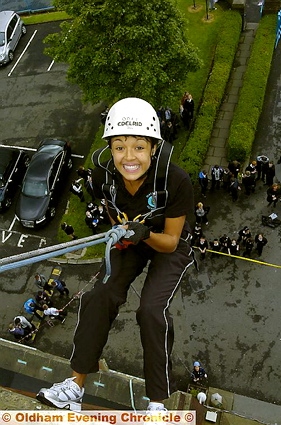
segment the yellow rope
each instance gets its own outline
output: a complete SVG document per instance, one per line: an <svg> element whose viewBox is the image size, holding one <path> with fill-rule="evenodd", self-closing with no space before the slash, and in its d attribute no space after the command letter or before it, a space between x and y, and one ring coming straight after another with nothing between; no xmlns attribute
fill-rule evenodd
<svg viewBox="0 0 281 425"><path fill-rule="evenodd" d="M205 251L212 253L235 258L242 260L251 262L267 266L277 268L281 268L281 265L272 264L267 262L256 260L250 258L239 256L234 255L226 253L215 251L208 249ZM197 247L192 247L198 249L200 249Z"/></svg>

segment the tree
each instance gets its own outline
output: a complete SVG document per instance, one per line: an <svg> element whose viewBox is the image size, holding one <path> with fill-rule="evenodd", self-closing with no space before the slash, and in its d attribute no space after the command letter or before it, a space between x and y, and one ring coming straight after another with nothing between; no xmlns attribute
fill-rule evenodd
<svg viewBox="0 0 281 425"><path fill-rule="evenodd" d="M84 100L96 103L101 100L111 103L123 97L141 97L157 106L170 104L175 98L179 98L188 72L195 71L202 65L197 50L188 40L186 34L186 24L172 0L151 0L147 1L131 0L55 0L55 6L66 11L74 19L61 23L61 33L51 34L45 39L49 45L45 51L56 61L69 63L68 76L69 81L79 85L83 92Z"/></svg>

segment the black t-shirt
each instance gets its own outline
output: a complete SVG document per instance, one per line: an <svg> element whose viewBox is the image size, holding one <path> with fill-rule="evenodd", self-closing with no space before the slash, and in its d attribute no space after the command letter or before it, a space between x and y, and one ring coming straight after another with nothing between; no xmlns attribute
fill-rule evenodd
<svg viewBox="0 0 281 425"><path fill-rule="evenodd" d="M193 209L193 190L189 175L183 170L176 165L171 163L168 171L167 184L168 197L166 206L163 212L159 213L155 213L150 217L146 217L145 224L151 228L155 232L163 232L164 226L165 218L174 218L189 214ZM114 174L114 180L116 188L116 195L115 204L120 211L126 213L130 221L140 214L145 215L151 211L148 201L150 195L154 189L154 181L156 161L153 161L146 178L142 185L134 195L130 194L125 187L121 174L117 170ZM112 200L107 191L103 192L103 185L106 181L106 169L97 166L93 171L92 176L94 197L100 199L107 198L109 213L114 221L119 224L117 217L118 213L114 207ZM185 230L190 231L187 221L186 223ZM102 164L106 167L107 163Z"/></svg>

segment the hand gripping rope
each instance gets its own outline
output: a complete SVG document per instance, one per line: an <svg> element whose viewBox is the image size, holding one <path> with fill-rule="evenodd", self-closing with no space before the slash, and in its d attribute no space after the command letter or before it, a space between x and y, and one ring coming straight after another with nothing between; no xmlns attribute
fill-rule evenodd
<svg viewBox="0 0 281 425"><path fill-rule="evenodd" d="M92 236L44 248L13 256L0 259L0 273L9 270L28 265L68 253L86 247L102 243L106 243L105 257L106 273L103 281L105 284L111 274L110 253L112 246L120 240L126 233L126 229L122 226L118 225L107 232Z"/></svg>

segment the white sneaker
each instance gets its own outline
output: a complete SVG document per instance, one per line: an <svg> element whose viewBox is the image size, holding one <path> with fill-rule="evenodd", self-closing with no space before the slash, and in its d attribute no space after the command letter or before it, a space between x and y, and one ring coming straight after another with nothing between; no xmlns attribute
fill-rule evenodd
<svg viewBox="0 0 281 425"><path fill-rule="evenodd" d="M151 407L150 403L146 411L146 415L150 417L149 424L152 425L168 425L167 422L168 421L161 420L163 415L168 411L164 406L164 405L157 406L153 405ZM144 425L148 424L146 423L148 422L144 422Z"/></svg>
<svg viewBox="0 0 281 425"><path fill-rule="evenodd" d="M84 388L81 389L78 384L74 382L75 377L71 378L66 378L63 382L59 383L55 383L51 388L42 388L36 396L36 399L49 406L77 411L81 411L82 403L82 399L84 392Z"/></svg>

